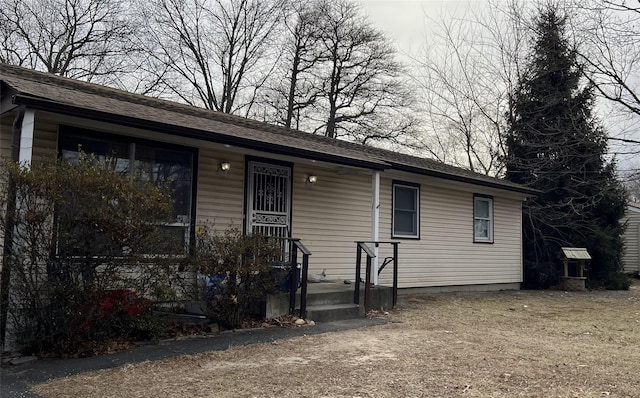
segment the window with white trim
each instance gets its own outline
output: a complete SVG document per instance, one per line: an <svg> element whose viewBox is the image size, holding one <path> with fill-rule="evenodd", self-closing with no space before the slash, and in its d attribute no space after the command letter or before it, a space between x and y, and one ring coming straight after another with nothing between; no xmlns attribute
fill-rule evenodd
<svg viewBox="0 0 640 398"><path fill-rule="evenodd" d="M419 186L406 183L393 182L393 189L392 208L393 206L392 235L393 238L419 238Z"/></svg>
<svg viewBox="0 0 640 398"><path fill-rule="evenodd" d="M474 242L480 242L493 243L493 198L482 196L474 196Z"/></svg>

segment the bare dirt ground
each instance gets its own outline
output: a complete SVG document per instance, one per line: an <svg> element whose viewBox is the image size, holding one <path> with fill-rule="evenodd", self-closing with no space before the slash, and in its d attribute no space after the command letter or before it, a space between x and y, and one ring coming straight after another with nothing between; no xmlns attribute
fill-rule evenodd
<svg viewBox="0 0 640 398"><path fill-rule="evenodd" d="M601 292L523 291L492 293L438 294L402 297L399 307L388 316L390 322L383 326L297 338L266 344L232 348L223 351L132 365L55 380L36 386L36 391L46 397L395 397L640 397L640 284L636 282L628 292Z"/></svg>

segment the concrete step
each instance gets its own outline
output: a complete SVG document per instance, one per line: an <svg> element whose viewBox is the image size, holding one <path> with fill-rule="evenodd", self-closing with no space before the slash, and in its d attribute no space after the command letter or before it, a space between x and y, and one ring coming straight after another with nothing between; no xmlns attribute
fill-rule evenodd
<svg viewBox="0 0 640 398"><path fill-rule="evenodd" d="M342 304L353 303L353 297L354 295L353 290L343 290L341 291L313 292L309 292L307 295L307 306L323 305ZM300 294L298 294L296 299L299 304Z"/></svg>
<svg viewBox="0 0 640 398"><path fill-rule="evenodd" d="M354 286L341 283L316 283L308 285L307 303L307 308L308 312L313 310L317 307L326 309L333 308L338 308L338 314L331 320L337 320L344 308L351 307L358 308L353 302ZM268 318L274 318L288 313L289 305L289 293L277 293L269 296L266 301L263 315ZM371 289L370 307L377 309L383 308L387 309L392 307L392 288L379 286ZM360 296L360 303L364 305L364 287L361 287ZM299 309L300 303L300 295L298 290L296 301L296 305ZM350 317L354 316L349 311L345 311L345 316ZM364 310L361 311L360 316L364 316ZM315 321L315 318L309 318Z"/></svg>
<svg viewBox="0 0 640 398"><path fill-rule="evenodd" d="M334 304L330 305L317 305L307 306L307 314L306 319L315 321L316 322L328 322L332 321L357 318L364 315L360 313L360 307L355 304Z"/></svg>

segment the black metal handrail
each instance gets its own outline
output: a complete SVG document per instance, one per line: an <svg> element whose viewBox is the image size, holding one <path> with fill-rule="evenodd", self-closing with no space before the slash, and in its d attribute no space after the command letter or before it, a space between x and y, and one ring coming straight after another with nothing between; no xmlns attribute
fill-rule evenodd
<svg viewBox="0 0 640 398"><path fill-rule="evenodd" d="M370 297L371 275L372 259L376 257L375 252L366 244L373 244L376 248L381 244L391 244L393 248L393 256L385 258L384 262L378 270L379 275L388 263L393 263L392 307L395 307L397 303L398 283L398 246L399 242L389 241L356 241L357 246L356 261L355 289L354 294L354 303L359 305L360 297L361 269L362 253L363 250L367 257L366 261L365 280L364 303L365 311L370 311Z"/></svg>
<svg viewBox="0 0 640 398"><path fill-rule="evenodd" d="M289 313L293 315L296 310L296 295L298 287L298 282L300 282L301 295L300 302L300 318L305 319L306 315L307 290L308 280L308 273L309 257L312 253L306 248L299 238L287 237L271 237L274 239L283 241L282 259L277 262L290 267L289 290L290 295L289 300ZM302 252L302 256L301 272L298 272L298 251ZM289 243L288 252L285 249L287 241Z"/></svg>
<svg viewBox="0 0 640 398"><path fill-rule="evenodd" d="M287 238L290 243L291 274L290 283L290 295L289 310L290 314L294 314L296 309L296 295L298 284L299 273L297 269L298 250L302 253L302 262L300 292L300 318L305 319L306 317L307 293L308 269L309 263L309 257L311 253L298 238Z"/></svg>

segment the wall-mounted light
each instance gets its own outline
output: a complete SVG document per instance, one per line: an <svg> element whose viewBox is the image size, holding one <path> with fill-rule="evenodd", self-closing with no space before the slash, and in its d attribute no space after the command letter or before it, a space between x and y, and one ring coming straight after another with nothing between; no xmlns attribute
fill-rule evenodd
<svg viewBox="0 0 640 398"><path fill-rule="evenodd" d="M307 185L311 185L312 186L316 183L318 179L317 175L309 175L306 177L306 181L305 181Z"/></svg>
<svg viewBox="0 0 640 398"><path fill-rule="evenodd" d="M226 161L219 163L218 173L222 176L226 176L230 170L231 168L231 163Z"/></svg>

